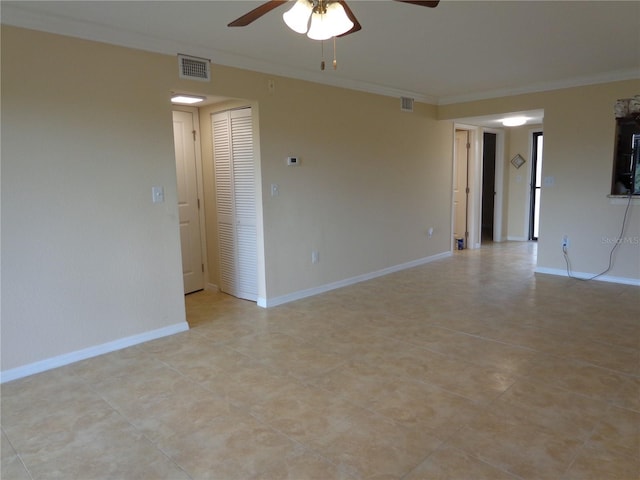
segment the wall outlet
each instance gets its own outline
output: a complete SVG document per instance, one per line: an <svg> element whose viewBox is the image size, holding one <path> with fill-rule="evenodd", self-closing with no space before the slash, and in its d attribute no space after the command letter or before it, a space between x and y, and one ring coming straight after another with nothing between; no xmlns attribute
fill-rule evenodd
<svg viewBox="0 0 640 480"><path fill-rule="evenodd" d="M569 246L569 239L568 235L563 235L562 240L562 248L568 248Z"/></svg>
<svg viewBox="0 0 640 480"><path fill-rule="evenodd" d="M433 235L434 231L433 227L430 227L428 230L428 236L430 239Z"/></svg>
<svg viewBox="0 0 640 480"><path fill-rule="evenodd" d="M317 250L313 250L311 253L311 260L313 264L315 264L319 263L319 251Z"/></svg>

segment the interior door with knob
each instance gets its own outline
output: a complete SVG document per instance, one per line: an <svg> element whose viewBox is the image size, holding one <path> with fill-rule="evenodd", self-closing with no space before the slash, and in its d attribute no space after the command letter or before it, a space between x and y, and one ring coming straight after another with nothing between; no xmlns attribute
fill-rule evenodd
<svg viewBox="0 0 640 480"><path fill-rule="evenodd" d="M454 249L456 248L456 241L461 238L464 239L464 245L467 246L468 234L468 195L469 191L468 186L469 143L469 132L465 130L456 130L455 135L454 183L453 187L454 199L454 229L453 233Z"/></svg>
<svg viewBox="0 0 640 480"><path fill-rule="evenodd" d="M204 272L202 252L201 232L197 177L196 143L193 113L182 111L173 111L174 142L176 165L179 218L182 259L184 290L185 294L204 289Z"/></svg>

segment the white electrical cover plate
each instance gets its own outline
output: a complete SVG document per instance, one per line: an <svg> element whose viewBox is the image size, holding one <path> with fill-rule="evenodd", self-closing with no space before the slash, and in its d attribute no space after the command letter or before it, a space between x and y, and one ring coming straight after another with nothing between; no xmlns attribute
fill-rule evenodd
<svg viewBox="0 0 640 480"><path fill-rule="evenodd" d="M153 203L160 203L164 202L164 188L161 186L156 186L152 187L152 199Z"/></svg>

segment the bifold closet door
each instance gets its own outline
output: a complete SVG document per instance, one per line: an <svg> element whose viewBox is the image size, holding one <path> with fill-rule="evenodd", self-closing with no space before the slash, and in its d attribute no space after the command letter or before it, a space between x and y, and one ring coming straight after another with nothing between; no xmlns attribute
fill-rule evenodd
<svg viewBox="0 0 640 480"><path fill-rule="evenodd" d="M220 290L240 298L257 301L257 241L256 218L255 175L253 148L252 113L250 107L212 114L213 141L220 262L221 280Z"/></svg>

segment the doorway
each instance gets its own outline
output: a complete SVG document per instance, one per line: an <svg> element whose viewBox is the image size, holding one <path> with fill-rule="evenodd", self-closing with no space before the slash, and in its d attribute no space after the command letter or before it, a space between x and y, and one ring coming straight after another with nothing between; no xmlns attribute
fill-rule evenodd
<svg viewBox="0 0 640 480"><path fill-rule="evenodd" d="M494 224L496 172L497 133L483 132L482 187L482 201L481 224L481 243L490 242L494 242Z"/></svg>
<svg viewBox="0 0 640 480"><path fill-rule="evenodd" d="M204 243L202 226L204 222L201 214L202 182L202 177L199 145L196 140L199 127L197 109L173 110L173 128L176 168L179 220L184 292L186 294L204 289L205 270L203 248Z"/></svg>
<svg viewBox="0 0 640 480"><path fill-rule="evenodd" d="M258 301L258 241L256 193L256 175L254 149L252 107L245 107L211 113L211 122L213 145L213 161L215 174L218 239L220 262L220 290L236 297L253 301Z"/></svg>
<svg viewBox="0 0 640 480"><path fill-rule="evenodd" d="M529 239L537 242L539 235L540 205L541 198L542 182L543 146L543 132L537 131L532 133L532 146L531 179L530 218Z"/></svg>
<svg viewBox="0 0 640 480"><path fill-rule="evenodd" d="M453 240L454 250L468 247L469 233L469 161L471 144L470 139L470 132L466 130L455 129L455 151L453 181Z"/></svg>

